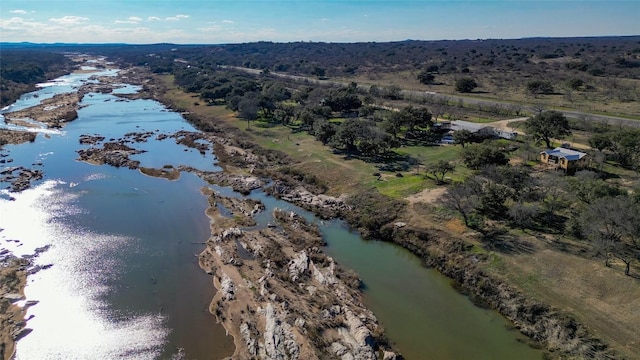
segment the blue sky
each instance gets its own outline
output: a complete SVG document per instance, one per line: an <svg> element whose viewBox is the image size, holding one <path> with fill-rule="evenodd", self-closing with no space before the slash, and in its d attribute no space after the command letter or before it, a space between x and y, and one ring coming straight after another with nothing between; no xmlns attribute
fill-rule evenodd
<svg viewBox="0 0 640 360"><path fill-rule="evenodd" d="M349 42L370 41L510 38L550 36L640 35L640 0L614 1L577 0L569 1L536 0L468 1L377 1L357 0L348 1L328 0L320 1L172 0L1 0L0 5L0 42L62 42L103 43L122 42L135 44L166 42L185 44L220 43L235 43L265 40L278 42L299 41Z"/></svg>

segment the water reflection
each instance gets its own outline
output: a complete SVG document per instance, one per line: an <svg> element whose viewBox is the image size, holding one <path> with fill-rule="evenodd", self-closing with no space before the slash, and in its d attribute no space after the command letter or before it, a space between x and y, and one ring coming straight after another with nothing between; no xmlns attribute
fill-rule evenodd
<svg viewBox="0 0 640 360"><path fill-rule="evenodd" d="M51 267L29 276L25 291L27 299L40 301L28 309L27 317L33 316L26 325L34 331L17 343L17 359L146 359L169 358L179 353L188 358L221 358L231 354L233 343L207 310L214 293L210 277L199 268L194 255L200 252L209 234L208 219L203 215L208 201L198 192L204 181L190 174L183 174L178 181L170 181L146 176L134 170L92 165L76 161L76 150L88 146L77 143L80 134L97 133L118 139L130 132L152 131L170 134L179 130L195 131L181 116L150 100L119 101L114 95L89 93L82 101L77 120L66 125L64 131L38 136L33 143L6 146L4 151L13 161L10 166L38 167L45 171L45 180L33 183L33 188L20 193L0 192L0 245L19 256L33 254L37 249L49 244L50 248L34 259L34 265ZM139 156L143 166L160 167L166 164L191 166L214 171L215 158L211 152L203 155L175 143L174 139L156 140L154 135L147 142L131 145L149 152ZM35 105L45 98L77 88L94 74L71 74L43 86L40 90L23 96L18 102L2 111L12 111ZM121 92L136 92L138 87L122 85ZM115 71L102 71L97 74L115 74Z"/></svg>
<svg viewBox="0 0 640 360"><path fill-rule="evenodd" d="M70 227L68 223L70 219L86 211L77 205L78 196L68 191L70 185L59 181L47 181L37 187L14 195L14 201L0 199L0 216L3 230L0 235L3 245L17 255L33 254L40 246L53 245L33 260L36 266L54 266L30 276L25 291L27 299L41 300L38 304L29 308L27 313L28 327L35 330L18 343L17 359L67 359L71 358L102 359L126 358L135 359L152 359L158 357L169 331L161 325L165 319L159 314L146 314L114 313L102 299L109 290L105 285L109 279L120 277L123 265L119 260L118 253L135 243L136 239L93 232L80 226Z"/></svg>

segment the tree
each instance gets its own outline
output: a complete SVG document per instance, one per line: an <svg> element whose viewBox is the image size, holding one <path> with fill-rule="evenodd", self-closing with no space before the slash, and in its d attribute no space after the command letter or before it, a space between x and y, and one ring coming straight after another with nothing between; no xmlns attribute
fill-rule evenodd
<svg viewBox="0 0 640 360"><path fill-rule="evenodd" d="M382 88L380 93L382 97L393 100L401 100L403 97L402 90L399 86L395 85L391 85Z"/></svg>
<svg viewBox="0 0 640 360"><path fill-rule="evenodd" d="M426 128L424 127L429 127L432 123L432 115L427 108L419 107L408 106L403 108L400 112L401 121L407 126L407 132L409 133L413 132L416 126Z"/></svg>
<svg viewBox="0 0 640 360"><path fill-rule="evenodd" d="M321 78L325 77L326 73L326 69L325 69L321 67L314 67L314 68L311 73L313 75L318 76L316 77Z"/></svg>
<svg viewBox="0 0 640 360"><path fill-rule="evenodd" d="M338 127L336 133L334 137L335 145L349 150L357 150L357 141L361 136L363 128L367 125L363 121L358 119L351 118L342 122Z"/></svg>
<svg viewBox="0 0 640 360"><path fill-rule="evenodd" d="M582 79L576 78L572 78L567 81L567 85L570 89L575 90L579 90L584 86L584 82Z"/></svg>
<svg viewBox="0 0 640 360"><path fill-rule="evenodd" d="M320 119L315 121L313 125L313 131L316 139L320 141L325 145L327 144L336 133L337 129L336 125L333 124L324 119Z"/></svg>
<svg viewBox="0 0 640 360"><path fill-rule="evenodd" d="M625 128L612 133L611 140L612 144L609 148L615 155L618 162L623 166L634 169L638 173L640 170L640 129L635 129Z"/></svg>
<svg viewBox="0 0 640 360"><path fill-rule="evenodd" d="M539 212L537 204L519 202L515 202L509 209L507 213L511 219L513 223L519 227L524 232L527 228L531 228L535 223L535 219Z"/></svg>
<svg viewBox="0 0 640 360"><path fill-rule="evenodd" d="M249 129L250 121L257 119L258 110L258 106L259 100L254 96L250 95L243 98L240 101L238 105L239 116L247 120L247 126Z"/></svg>
<svg viewBox="0 0 640 360"><path fill-rule="evenodd" d="M508 199L512 198L514 194L514 190L504 185L490 181L483 183L480 199L480 210L485 214L494 219L502 219L508 210L506 203Z"/></svg>
<svg viewBox="0 0 640 360"><path fill-rule="evenodd" d="M403 120L402 115L398 112L391 112L391 114L383 121L381 125L383 130L390 134L395 138L397 138L397 135L400 131L402 126Z"/></svg>
<svg viewBox="0 0 640 360"><path fill-rule="evenodd" d="M625 191L598 178L598 175L592 171L578 171L575 176L569 179L569 184L572 194L579 200L587 204L592 204L600 198L617 196L625 194Z"/></svg>
<svg viewBox="0 0 640 360"><path fill-rule="evenodd" d="M437 163L428 165L426 168L427 173L433 175L435 179L437 184L441 184L444 182L444 178L446 174L455 171L455 165L443 160L439 160Z"/></svg>
<svg viewBox="0 0 640 360"><path fill-rule="evenodd" d="M599 134L597 133L592 136L588 141L589 145L593 148L599 150L597 151L602 151L605 149L611 148L613 144L611 139L611 135L609 134Z"/></svg>
<svg viewBox="0 0 640 360"><path fill-rule="evenodd" d="M482 144L477 145L471 145L463 150L462 154L464 163L471 169L477 170L485 166L492 165L504 165L508 164L509 160L501 149L490 145Z"/></svg>
<svg viewBox="0 0 640 360"><path fill-rule="evenodd" d="M455 81L455 90L462 93L469 93L471 92L478 86L475 80L471 78L461 78Z"/></svg>
<svg viewBox="0 0 640 360"><path fill-rule="evenodd" d="M417 78L420 82L421 83L426 85L431 84L433 84L435 80L435 76L431 73L425 70L423 70L418 74Z"/></svg>
<svg viewBox="0 0 640 360"><path fill-rule="evenodd" d="M563 176L556 173L546 173L539 179L540 191L542 198L542 205L546 213L548 222L550 222L555 215L555 213L566 205L566 192L567 184Z"/></svg>
<svg viewBox="0 0 640 360"><path fill-rule="evenodd" d="M530 93L535 94L549 94L553 93L554 89L552 84L550 82L546 81L534 80L536 81L530 81L527 85L527 89Z"/></svg>
<svg viewBox="0 0 640 360"><path fill-rule="evenodd" d="M474 137L473 133L471 131L464 129L458 131L454 131L453 138L456 144L460 144L464 148L466 143L471 143Z"/></svg>
<svg viewBox="0 0 640 360"><path fill-rule="evenodd" d="M478 194L480 190L480 184L473 180L468 180L464 182L455 184L454 186L450 187L440 200L444 206L459 213L463 218L466 227L475 227L475 225L472 221L474 214L478 208L480 203Z"/></svg>
<svg viewBox="0 0 640 360"><path fill-rule="evenodd" d="M615 197L604 197L596 200L582 213L581 222L584 235L594 243L597 254L605 254L605 265L610 266L611 256L625 262L625 274L630 276L630 264L639 255L638 238L638 220L640 220L640 205L628 196L617 196Z"/></svg>
<svg viewBox="0 0 640 360"><path fill-rule="evenodd" d="M525 122L525 128L528 134L534 137L538 141L544 141L547 148L551 148L551 138L562 138L571 134L569 123L566 117L558 111L551 110L549 111L545 111L533 117L528 118Z"/></svg>
<svg viewBox="0 0 640 360"><path fill-rule="evenodd" d="M334 111L347 111L359 109L362 105L362 103L358 96L352 91L347 88L338 90L330 91L327 95L322 102L322 105L328 106Z"/></svg>

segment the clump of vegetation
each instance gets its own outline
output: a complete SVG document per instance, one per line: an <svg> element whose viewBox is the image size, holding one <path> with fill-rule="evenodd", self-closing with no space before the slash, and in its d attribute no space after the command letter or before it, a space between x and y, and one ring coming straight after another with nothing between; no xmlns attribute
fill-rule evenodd
<svg viewBox="0 0 640 360"><path fill-rule="evenodd" d="M470 78L461 78L455 81L455 90L462 93L469 93L473 91L478 85L474 79Z"/></svg>
<svg viewBox="0 0 640 360"><path fill-rule="evenodd" d="M344 214L346 219L350 225L360 230L364 238L377 239L390 239L391 233L382 233L383 227L395 221L401 217L405 210L405 206L404 202L381 194L372 188L361 191L350 196L347 200L347 204L350 206L351 210Z"/></svg>

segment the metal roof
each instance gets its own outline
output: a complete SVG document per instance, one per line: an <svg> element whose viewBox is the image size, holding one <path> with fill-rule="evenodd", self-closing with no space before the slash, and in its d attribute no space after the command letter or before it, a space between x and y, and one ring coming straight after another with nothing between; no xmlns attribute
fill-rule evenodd
<svg viewBox="0 0 640 360"><path fill-rule="evenodd" d="M588 154L579 151L558 147L552 150L546 150L540 153L545 153L549 155L555 156L559 158L564 158L570 161L578 160L582 158Z"/></svg>
<svg viewBox="0 0 640 360"><path fill-rule="evenodd" d="M451 129L456 131L461 130L467 130L473 133L474 133L486 128L492 131L493 131L494 128L485 124L469 122L465 121L457 120L451 122Z"/></svg>

